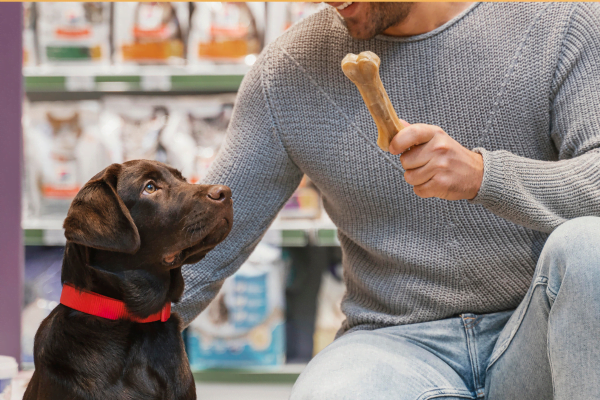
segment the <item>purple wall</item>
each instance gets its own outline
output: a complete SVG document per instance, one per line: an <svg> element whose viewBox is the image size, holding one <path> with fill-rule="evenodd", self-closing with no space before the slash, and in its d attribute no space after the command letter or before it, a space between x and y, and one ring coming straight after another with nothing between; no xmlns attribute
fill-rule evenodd
<svg viewBox="0 0 600 400"><path fill-rule="evenodd" d="M0 3L0 355L8 355L20 359L21 308L22 304L23 248L21 225L22 134L21 129L22 84L22 3Z"/></svg>

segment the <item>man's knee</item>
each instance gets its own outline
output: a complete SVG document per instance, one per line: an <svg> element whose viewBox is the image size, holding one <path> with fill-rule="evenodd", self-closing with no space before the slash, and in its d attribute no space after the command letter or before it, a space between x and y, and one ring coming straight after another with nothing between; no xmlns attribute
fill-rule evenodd
<svg viewBox="0 0 600 400"><path fill-rule="evenodd" d="M366 389L365 377L369 376L369 370L373 369L373 364L377 359L368 354L360 355L368 344L365 332L356 332L339 339L316 356L307 366L294 385L290 400L300 400L327 399L336 400L360 398L360 391Z"/></svg>
<svg viewBox="0 0 600 400"><path fill-rule="evenodd" d="M540 257L539 273L549 279L549 290L558 290L560 284L567 274L576 280L586 280L596 282L600 282L600 218L589 216L570 220L557 227L548 238Z"/></svg>

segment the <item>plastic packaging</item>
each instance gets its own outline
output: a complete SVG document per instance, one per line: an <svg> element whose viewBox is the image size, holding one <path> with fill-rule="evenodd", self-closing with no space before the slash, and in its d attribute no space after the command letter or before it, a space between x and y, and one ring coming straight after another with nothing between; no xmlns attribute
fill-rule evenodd
<svg viewBox="0 0 600 400"><path fill-rule="evenodd" d="M18 365L15 359L11 357L5 356L0 356L0 400L11 400L12 392L12 379L17 375L18 371Z"/></svg>
<svg viewBox="0 0 600 400"><path fill-rule="evenodd" d="M41 2L36 4L36 17L40 62L45 63L61 63L110 64L110 3L88 2L59 2L55 3Z"/></svg>
<svg viewBox="0 0 600 400"><path fill-rule="evenodd" d="M190 364L193 369L271 367L283 364L285 356L284 295L283 272L280 249L263 244L259 244L246 263L231 277L226 280L218 295L207 308L190 326L187 336L187 348Z"/></svg>
<svg viewBox="0 0 600 400"><path fill-rule="evenodd" d="M26 105L23 119L26 166L26 196L27 212L34 216L53 215L64 217L72 200L84 183L101 170L111 163L110 155L103 143L97 127L100 105L92 100L83 102L60 102L36 103Z"/></svg>
<svg viewBox="0 0 600 400"><path fill-rule="evenodd" d="M161 64L181 64L185 63L184 40L187 34L187 26L189 17L188 4L184 3L138 2L140 3L124 2L115 4L114 25L115 63Z"/></svg>
<svg viewBox="0 0 600 400"><path fill-rule="evenodd" d="M286 30L292 25L300 20L328 7L325 3L299 2L291 2L287 3L287 7L286 24L284 28Z"/></svg>
<svg viewBox="0 0 600 400"><path fill-rule="evenodd" d="M188 59L192 64L204 60L219 62L230 62L234 63L245 62L251 65L262 48L262 26L256 12L252 10L253 4L241 3L215 2L208 3L195 2L193 6L190 25L190 32L188 42Z"/></svg>
<svg viewBox="0 0 600 400"><path fill-rule="evenodd" d="M205 177L221 146L224 141L231 116L235 95L224 95L222 96L203 96L191 98L182 98L169 104L170 116L169 120L162 136L164 145L167 151L167 157L173 167L178 168L190 183L199 183Z"/></svg>

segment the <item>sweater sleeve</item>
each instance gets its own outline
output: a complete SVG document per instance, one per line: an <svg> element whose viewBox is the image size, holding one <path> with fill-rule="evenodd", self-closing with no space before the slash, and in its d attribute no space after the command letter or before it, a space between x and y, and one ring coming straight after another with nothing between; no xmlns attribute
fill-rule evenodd
<svg viewBox="0 0 600 400"><path fill-rule="evenodd" d="M234 216L232 229L228 237L197 264L185 265L182 269L185 285L185 291L180 301L172 308L182 317L185 327L204 309L216 295L227 277L234 273L249 256L279 211L299 184L303 174L288 156L280 137L268 105L267 87L261 76L267 68L267 49L266 49L243 80L236 102L224 145L212 166L204 183L228 185L232 191Z"/></svg>
<svg viewBox="0 0 600 400"><path fill-rule="evenodd" d="M483 155L484 175L478 195L470 202L482 205L497 215L518 224L538 231L549 232L567 220L581 216L600 215L600 8L595 4L583 4L574 9L562 47L551 89L551 137L558 151L558 161L542 161L525 158L503 150L487 151L481 147L473 150Z"/></svg>

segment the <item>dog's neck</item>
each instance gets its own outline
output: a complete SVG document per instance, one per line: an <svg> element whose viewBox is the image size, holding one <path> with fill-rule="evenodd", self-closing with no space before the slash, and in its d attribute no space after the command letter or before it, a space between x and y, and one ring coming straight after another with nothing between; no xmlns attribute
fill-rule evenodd
<svg viewBox="0 0 600 400"><path fill-rule="evenodd" d="M131 265L135 258L128 255L94 249L67 241L62 268L61 279L63 283L68 282L78 287L109 297L123 301L130 312L137 316L144 318L161 310L165 302L177 302L182 295L184 284L180 267L169 270L165 270L158 265L143 265L137 264L132 270Z"/></svg>

